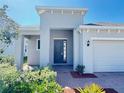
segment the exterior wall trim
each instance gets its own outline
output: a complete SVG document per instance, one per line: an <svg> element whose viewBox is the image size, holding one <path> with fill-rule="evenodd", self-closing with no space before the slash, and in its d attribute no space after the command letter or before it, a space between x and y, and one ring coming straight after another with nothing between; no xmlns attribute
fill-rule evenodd
<svg viewBox="0 0 124 93"><path fill-rule="evenodd" d="M120 40L123 41L124 39L124 38L104 38L92 37L91 40L118 40L116 41Z"/></svg>
<svg viewBox="0 0 124 93"><path fill-rule="evenodd" d="M104 31L104 29L115 30L124 30L124 27L120 26L90 26L82 25L78 27L80 28L78 29L81 29L81 31L85 31L82 29L99 29L99 30L103 29Z"/></svg>
<svg viewBox="0 0 124 93"><path fill-rule="evenodd" d="M50 11L50 14L53 14L55 10L57 10L61 12L61 14L64 14L65 9L66 10L71 11L71 14L77 14L73 12L77 11L75 12L80 12L81 15L85 15L88 9L84 8L64 8L52 7L48 7L36 6L36 11L37 9L38 14L42 14L48 12L46 11Z"/></svg>
<svg viewBox="0 0 124 93"><path fill-rule="evenodd" d="M68 38L53 38L53 40L68 40Z"/></svg>
<svg viewBox="0 0 124 93"><path fill-rule="evenodd" d="M40 26L21 26L20 25L19 30L40 30Z"/></svg>
<svg viewBox="0 0 124 93"><path fill-rule="evenodd" d="M22 35L40 35L40 27L38 26L20 26L19 29L19 33Z"/></svg>

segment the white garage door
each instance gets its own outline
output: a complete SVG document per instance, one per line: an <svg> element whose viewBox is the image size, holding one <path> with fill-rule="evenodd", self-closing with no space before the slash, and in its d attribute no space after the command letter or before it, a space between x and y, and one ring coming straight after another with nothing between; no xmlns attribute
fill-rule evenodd
<svg viewBox="0 0 124 93"><path fill-rule="evenodd" d="M93 56L94 54L94 72L119 72L124 71L124 41L120 41L114 40L112 41L94 41Z"/></svg>

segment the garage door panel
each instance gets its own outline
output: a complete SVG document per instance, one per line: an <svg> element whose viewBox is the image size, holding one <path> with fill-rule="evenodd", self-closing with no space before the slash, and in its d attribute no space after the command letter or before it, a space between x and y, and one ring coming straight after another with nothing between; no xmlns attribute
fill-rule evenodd
<svg viewBox="0 0 124 93"><path fill-rule="evenodd" d="M121 64L121 65L124 65L124 60L118 60L118 59L106 59L104 58L103 60L95 60L97 63L96 65L103 65L102 63L106 63L104 65L107 64L107 65L111 65L112 63L113 65L118 65ZM112 61L110 62L110 61ZM111 63L111 62L113 62Z"/></svg>
<svg viewBox="0 0 124 93"><path fill-rule="evenodd" d="M96 72L122 72L124 69L123 70L124 65L118 66L109 66L105 65L107 66L99 66L95 68L96 70Z"/></svg>
<svg viewBox="0 0 124 93"><path fill-rule="evenodd" d="M94 71L97 72L115 72L115 71L117 72L124 71L124 41L94 41L94 48L93 52L94 58Z"/></svg>

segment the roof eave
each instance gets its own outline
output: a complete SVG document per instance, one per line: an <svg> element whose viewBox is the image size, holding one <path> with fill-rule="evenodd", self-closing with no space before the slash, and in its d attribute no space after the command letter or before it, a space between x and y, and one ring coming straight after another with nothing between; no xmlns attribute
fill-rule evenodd
<svg viewBox="0 0 124 93"><path fill-rule="evenodd" d="M63 8L57 7L48 7L40 6L36 6L37 13L40 14L44 13L46 9L47 10L64 10L77 11L75 10L84 12L83 15L85 15L88 10L87 8L74 8L62 7Z"/></svg>
<svg viewBox="0 0 124 93"><path fill-rule="evenodd" d="M79 26L79 29L106 29L119 30L124 30L124 27L116 26L92 26L86 25L83 25Z"/></svg>

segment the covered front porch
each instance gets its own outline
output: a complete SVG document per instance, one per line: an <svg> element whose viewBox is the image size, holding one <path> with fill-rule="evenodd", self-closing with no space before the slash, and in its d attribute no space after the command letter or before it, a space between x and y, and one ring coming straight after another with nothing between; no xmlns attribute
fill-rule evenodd
<svg viewBox="0 0 124 93"><path fill-rule="evenodd" d="M20 30L18 38L16 41L16 54L15 52L16 58L16 65L18 69L23 69L23 64L26 63L26 65L33 66L40 66L40 45L39 47L40 41L39 43L40 39L40 34L39 27L20 27Z"/></svg>
<svg viewBox="0 0 124 93"><path fill-rule="evenodd" d="M63 28L59 29L60 28L49 29L49 34L47 33L46 35L47 29L45 33L45 30L44 32L39 30L39 27L23 27L25 28L21 28L20 31L18 40L16 40L16 60L17 68L21 70L24 62L24 56L27 54L27 65L34 67L36 66L38 67L49 66L53 66L54 69L62 71L62 70L65 71L67 70L71 71L75 69L78 64L81 64L80 60L80 56L79 55L81 50L79 46L80 38L79 34L80 35L78 31L74 29L68 29L70 28L64 29L66 28L62 29ZM27 45L27 49L25 49L25 45ZM25 43L25 38L27 42ZM26 51L26 54L25 53Z"/></svg>

